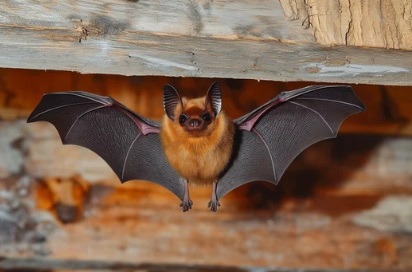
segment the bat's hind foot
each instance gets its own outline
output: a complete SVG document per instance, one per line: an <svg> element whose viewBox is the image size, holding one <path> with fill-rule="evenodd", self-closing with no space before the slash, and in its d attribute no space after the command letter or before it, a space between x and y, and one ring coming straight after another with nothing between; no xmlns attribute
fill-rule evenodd
<svg viewBox="0 0 412 272"><path fill-rule="evenodd" d="M183 212L185 212L191 209L193 204L192 199L191 201L189 197L188 199L185 199L181 202L180 207L181 207Z"/></svg>
<svg viewBox="0 0 412 272"><path fill-rule="evenodd" d="M208 203L208 207L209 207L211 211L216 212L219 206L221 206L218 200L217 199L213 199Z"/></svg>
<svg viewBox="0 0 412 272"><path fill-rule="evenodd" d="M216 212L218 208L220 205L220 203L219 203L216 191L217 187L217 181L214 181L212 185L212 194L210 202L208 203L208 207L209 207L211 211Z"/></svg>
<svg viewBox="0 0 412 272"><path fill-rule="evenodd" d="M184 194L183 199L180 205L180 208L181 206L183 212L185 212L191 209L193 204L192 200L190 199L188 183L188 180L183 178L180 178L180 180L183 184L184 188Z"/></svg>

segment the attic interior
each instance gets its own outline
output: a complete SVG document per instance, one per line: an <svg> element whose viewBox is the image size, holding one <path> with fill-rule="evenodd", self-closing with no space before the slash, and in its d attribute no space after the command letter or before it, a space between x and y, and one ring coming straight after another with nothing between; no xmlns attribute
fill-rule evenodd
<svg viewBox="0 0 412 272"><path fill-rule="evenodd" d="M189 265L193 272L216 268L237 271L242 267L254 267L304 269L368 269L403 268L412 266L410 211L412 207L411 126L412 112L410 106L411 96L410 87L370 85L361 84L353 86L355 93L365 104L367 111L349 117L342 125L338 137L317 143L300 154L289 167L277 186L266 182L253 182L239 188L224 197L216 214L207 209L211 188L195 186L190 187L194 208L186 213L181 212L178 198L157 184L143 181L130 181L122 184L104 161L91 151L78 146L62 145L56 129L50 124L43 122L26 124L26 119L44 93L73 90L81 90L112 97L143 116L156 120L163 118L162 88L165 83L172 84L185 96L202 96L213 81L219 81L222 91L223 109L230 117L235 118L247 113L281 92L319 83L309 82L284 82L215 78L191 78L102 75L92 74L85 75L73 72L12 69L0 69L0 141L1 210L0 255L7 261L3 267L25 267L34 271L40 267L49 271L80 268L93 270L98 264L109 270L142 269L139 265L146 263L153 264L144 271L158 271L160 265L167 265L165 271L180 271ZM70 260L69 265L58 260Z"/></svg>
<svg viewBox="0 0 412 272"><path fill-rule="evenodd" d="M412 5L410 1L378 0L349 1L267 0L255 1L201 0L150 1L98 0L82 1L6 0L0 10L0 271L158 271L292 272L407 271L412 270L412 91ZM46 122L26 123L27 118L45 93L79 90L110 96L144 117L160 120L164 114L162 106L162 87L167 83L176 87L182 95L203 96L213 81L219 81L222 91L223 110L232 118L242 116L281 92L312 85L349 84L366 107L366 111L351 116L344 121L337 138L316 143L297 156L276 186L266 182L254 182L240 187L223 197L218 211L212 214L207 207L211 193L211 187L191 186L190 192L194 205L190 212L183 213L174 194L154 183L143 181L130 181L122 184L108 165L92 151L79 146L63 145L55 128Z"/></svg>

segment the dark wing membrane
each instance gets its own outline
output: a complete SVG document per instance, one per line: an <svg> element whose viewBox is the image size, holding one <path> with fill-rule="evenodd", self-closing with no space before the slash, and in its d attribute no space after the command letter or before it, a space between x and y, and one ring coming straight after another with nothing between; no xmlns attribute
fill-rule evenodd
<svg viewBox="0 0 412 272"><path fill-rule="evenodd" d="M337 133L342 122L350 115L364 110L364 106L349 86L312 86L301 89L282 93L256 110L236 120L235 124L237 128L233 157L229 166L218 182L217 194L219 198L237 187L252 181L262 180L277 184L288 166L296 156L309 146L321 140L336 137Z"/></svg>
<svg viewBox="0 0 412 272"><path fill-rule="evenodd" d="M130 111L124 106L111 98L83 92L65 92L63 93L53 93L44 95L39 104L28 118L28 122L45 121L52 123L56 128L64 144L73 144L85 147L93 151L106 161L122 182L134 179L141 179L151 181L159 184L170 190L182 199L184 190L178 176L168 163L162 149L159 134L159 124L153 121L144 118Z"/></svg>

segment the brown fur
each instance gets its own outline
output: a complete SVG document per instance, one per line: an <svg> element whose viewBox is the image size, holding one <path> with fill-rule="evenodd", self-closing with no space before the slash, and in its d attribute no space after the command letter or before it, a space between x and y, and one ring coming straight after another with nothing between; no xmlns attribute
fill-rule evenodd
<svg viewBox="0 0 412 272"><path fill-rule="evenodd" d="M202 131L195 134L188 133L179 123L178 117L182 112L182 107L178 105L175 113L176 119L173 121L166 116L164 117L160 133L162 144L167 158L172 167L183 177L196 184L210 184L214 181L216 181L228 163L232 153L234 130L233 122L226 116L224 112L220 112L214 121L213 121ZM205 110L205 98L190 99L182 98L184 112L190 116L199 115ZM211 113L211 105L206 105L207 110Z"/></svg>

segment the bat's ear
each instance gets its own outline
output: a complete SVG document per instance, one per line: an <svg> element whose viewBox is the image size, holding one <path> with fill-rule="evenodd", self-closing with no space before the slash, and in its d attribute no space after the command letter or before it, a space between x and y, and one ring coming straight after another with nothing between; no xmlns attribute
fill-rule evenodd
<svg viewBox="0 0 412 272"><path fill-rule="evenodd" d="M218 82L214 82L209 88L209 89L206 96L205 104L206 106L209 102L210 103L214 112L215 116L216 116L220 113L222 105L221 98L221 94L220 87Z"/></svg>
<svg viewBox="0 0 412 272"><path fill-rule="evenodd" d="M174 121L175 119L175 111L178 104L182 105L182 102L180 97L176 89L172 86L168 84L163 87L163 104L164 110L166 114L170 119Z"/></svg>

